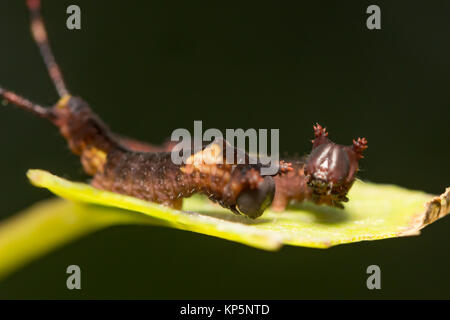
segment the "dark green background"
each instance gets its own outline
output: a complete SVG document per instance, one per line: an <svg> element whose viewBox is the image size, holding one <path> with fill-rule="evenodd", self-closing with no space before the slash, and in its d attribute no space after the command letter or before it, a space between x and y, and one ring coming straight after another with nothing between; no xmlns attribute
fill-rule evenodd
<svg viewBox="0 0 450 320"><path fill-rule="evenodd" d="M43 11L55 53L73 93L81 94L115 131L159 144L177 127L192 129L194 120L203 120L204 128L280 128L281 150L302 154L309 152L313 124L317 121L327 126L334 141L348 145L355 136L367 136L369 148L360 173L362 179L440 193L450 184L449 162L450 50L450 1L422 1L416 4L410 1L272 1L130 1L44 1ZM344 245L327 250L287 247L276 253L264 252L238 244L197 234L156 227L117 227L93 234L52 253L18 271L0 285L0 298L401 298L450 298L450 219L446 218L427 228L422 236ZM51 125L11 107L2 107L0 111L0 220L5 218L39 200L51 197L50 193L30 186L24 174L28 168L42 168L71 179L86 180L77 158L70 154L65 142ZM22 1L2 0L0 4L0 84L43 104L51 104L58 100L29 31L28 14ZM82 31L70 31L65 28L66 7L74 2L82 8ZM65 268L71 264L81 265L83 290L67 291ZM365 25L367 5L375 3L382 9L382 30L368 31ZM366 267L372 264L380 265L382 272L382 291L369 291L366 287Z"/></svg>

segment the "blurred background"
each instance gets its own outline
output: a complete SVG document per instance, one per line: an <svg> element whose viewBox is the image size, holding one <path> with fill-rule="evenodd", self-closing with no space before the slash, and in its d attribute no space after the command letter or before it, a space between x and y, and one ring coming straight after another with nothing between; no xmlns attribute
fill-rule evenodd
<svg viewBox="0 0 450 320"><path fill-rule="evenodd" d="M280 149L290 154L306 154L311 149L312 125L317 122L326 125L334 142L349 145L354 137L365 136L370 141L359 178L379 183L391 183L440 195L450 183L449 157L450 75L450 1L345 1L244 1L219 2L203 1L43 1L43 12L53 49L71 92L83 97L114 131L154 143L161 143L177 128L193 129L193 120L203 120L203 128L280 128ZM132 226L111 228L88 236L36 260L0 283L0 298L148 298L157 299L236 298L298 299L309 298L450 298L450 217L424 229L422 236L343 245L326 250L291 247L272 253L194 233L156 227ZM0 108L0 204L0 221L40 200L52 197L48 191L32 187L24 176L27 168L40 168L73 180L87 180L77 157L70 153L64 140L50 124L9 106ZM24 1L2 0L0 6L0 84L44 105L55 104L57 97L29 31L28 13ZM80 5L82 13L82 30L73 32L66 28L66 7L71 4ZM82 271L82 291L69 291L66 287L66 266L78 264ZM380 265L382 274L382 290L370 291L366 288L366 267L372 264ZM366 8L372 4L380 5L382 30L366 29Z"/></svg>

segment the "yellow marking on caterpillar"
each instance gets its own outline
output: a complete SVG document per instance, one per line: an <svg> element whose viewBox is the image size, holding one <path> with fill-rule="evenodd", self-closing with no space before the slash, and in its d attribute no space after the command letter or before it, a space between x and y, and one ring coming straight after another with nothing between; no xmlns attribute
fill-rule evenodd
<svg viewBox="0 0 450 320"><path fill-rule="evenodd" d="M211 144L202 150L192 155L186 160L186 164L193 165L195 166L193 167L198 167L202 165L203 164L222 164L223 162L222 149L218 144Z"/></svg>
<svg viewBox="0 0 450 320"><path fill-rule="evenodd" d="M186 161L186 166L181 168L180 170L188 174L192 173L195 170L205 174L210 174L213 167L212 165L223 164L224 161L222 153L222 148L220 145L213 143L215 144L211 144L202 150L190 156Z"/></svg>
<svg viewBox="0 0 450 320"><path fill-rule="evenodd" d="M66 95L64 96L57 102L56 107L57 108L66 108L69 100L70 100L71 96L70 95Z"/></svg>
<svg viewBox="0 0 450 320"><path fill-rule="evenodd" d="M107 160L107 156L106 152L103 151L94 147L89 147L85 149L84 148L83 153L81 159L86 172L93 175L100 171L101 172Z"/></svg>

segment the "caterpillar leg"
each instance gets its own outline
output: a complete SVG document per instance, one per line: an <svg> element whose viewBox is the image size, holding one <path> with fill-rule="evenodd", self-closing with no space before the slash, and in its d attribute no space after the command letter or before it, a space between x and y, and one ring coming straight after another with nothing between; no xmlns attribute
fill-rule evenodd
<svg viewBox="0 0 450 320"><path fill-rule="evenodd" d="M288 204L289 200L286 196L278 192L276 192L275 195L271 208L273 211L280 212L284 211Z"/></svg>
<svg viewBox="0 0 450 320"><path fill-rule="evenodd" d="M183 205L183 198L180 198L176 200L171 202L172 203L165 204L172 208L177 210L181 210Z"/></svg>

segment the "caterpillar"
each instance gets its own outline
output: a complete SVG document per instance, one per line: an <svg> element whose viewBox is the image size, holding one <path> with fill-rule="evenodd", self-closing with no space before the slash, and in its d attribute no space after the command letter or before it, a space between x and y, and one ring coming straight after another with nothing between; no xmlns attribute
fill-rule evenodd
<svg viewBox="0 0 450 320"><path fill-rule="evenodd" d="M209 155L214 154L218 161L209 163L191 161L180 165L174 163L171 158L171 152L164 150L138 150L129 147L127 143L109 129L82 98L71 95L65 84L64 78L51 50L40 9L41 5L40 0L26 0L31 18L31 30L47 68L50 77L60 98L56 104L50 107L44 107L12 92L0 87L0 95L4 100L47 120L56 126L67 141L72 152L80 157L82 165L86 173L93 176L92 185L97 188L127 195L181 209L183 199L197 193L204 194L217 203L237 214L242 214L252 218L258 218L272 202L275 194L275 184L273 176L261 176L262 163L252 164L248 161L238 164L226 163L225 153L215 152L217 148L223 150L229 147L224 140L203 147L192 156L195 161L196 155ZM280 162L278 171L274 176L291 171L289 163ZM235 155L244 153L244 158L248 160L249 156L243 151L231 147Z"/></svg>
<svg viewBox="0 0 450 320"><path fill-rule="evenodd" d="M327 130L318 123L313 127L315 139L311 141L313 146L310 154L299 159L284 159L283 163L289 163L291 168L284 174L275 176L275 194L271 206L274 211L284 211L290 202L312 201L317 204L322 204L343 209L343 202L348 202L347 194L354 182L359 168L359 160L363 158L363 152L368 146L367 138L358 138L349 146L336 144L329 139ZM169 142L162 146L156 146L129 138L119 137L123 144L136 151L155 151L160 150L171 151L176 144Z"/></svg>

